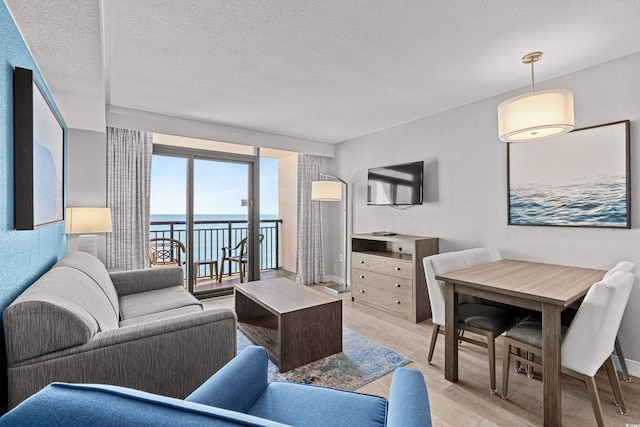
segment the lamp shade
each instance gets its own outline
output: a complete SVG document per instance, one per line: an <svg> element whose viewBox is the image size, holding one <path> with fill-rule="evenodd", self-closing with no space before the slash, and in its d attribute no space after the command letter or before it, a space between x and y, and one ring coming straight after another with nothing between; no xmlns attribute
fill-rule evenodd
<svg viewBox="0 0 640 427"><path fill-rule="evenodd" d="M314 201L342 201L342 183L337 181L312 181L311 199Z"/></svg>
<svg viewBox="0 0 640 427"><path fill-rule="evenodd" d="M100 207L70 207L66 208L65 231L66 234L81 234L104 233L112 232L111 212L110 208Z"/></svg>
<svg viewBox="0 0 640 427"><path fill-rule="evenodd" d="M559 88L533 92L509 99L501 103L498 108L499 139L504 142L521 142L547 138L560 135L571 131L574 127L574 115L573 94L571 90Z"/></svg>

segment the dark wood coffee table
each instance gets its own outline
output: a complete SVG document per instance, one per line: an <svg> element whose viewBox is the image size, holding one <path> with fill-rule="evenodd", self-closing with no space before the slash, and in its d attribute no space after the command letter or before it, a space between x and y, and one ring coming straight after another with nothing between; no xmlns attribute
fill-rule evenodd
<svg viewBox="0 0 640 427"><path fill-rule="evenodd" d="M330 295L321 293L285 278L243 283L235 286L235 308L238 318L238 327L254 344L264 346L268 351L269 357L282 373L294 368L342 351L342 300Z"/></svg>

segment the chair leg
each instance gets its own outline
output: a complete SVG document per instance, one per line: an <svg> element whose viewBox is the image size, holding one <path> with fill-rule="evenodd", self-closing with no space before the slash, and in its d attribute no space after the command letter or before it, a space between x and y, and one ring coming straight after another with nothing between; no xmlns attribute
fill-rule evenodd
<svg viewBox="0 0 640 427"><path fill-rule="evenodd" d="M428 364L431 365L433 355L436 343L440 328L440 325L434 324L433 327L431 339L428 356Z"/></svg>
<svg viewBox="0 0 640 427"><path fill-rule="evenodd" d="M627 412L622 393L620 382L611 357L609 357L604 364L612 389L616 402L616 406L618 406L619 410L622 415L627 415Z"/></svg>
<svg viewBox="0 0 640 427"><path fill-rule="evenodd" d="M496 383L495 366L495 339L491 336L487 336L487 345L489 362L490 380L490 391L492 395L497 393Z"/></svg>
<svg viewBox="0 0 640 427"><path fill-rule="evenodd" d="M514 360L514 365L513 369L515 373L520 373L524 371L524 367L523 369L522 364L519 360ZM515 355L520 356L521 354L521 349L516 347L514 351L515 351ZM509 355L511 354L510 352Z"/></svg>
<svg viewBox="0 0 640 427"><path fill-rule="evenodd" d="M623 373L623 377L626 382L630 382L630 378L625 358L620 345L618 337L616 336L615 342L614 346L616 355L617 355L620 366Z"/></svg>
<svg viewBox="0 0 640 427"><path fill-rule="evenodd" d="M584 380L587 391L592 404L592 406L597 423L599 427L604 427L601 404L596 386L595 379L596 378L584 375Z"/></svg>
<svg viewBox="0 0 640 427"><path fill-rule="evenodd" d="M223 258L220 263L220 268L216 276L217 278L217 282L219 282L219 284L222 280L222 278L224 267L224 265L225 259Z"/></svg>
<svg viewBox="0 0 640 427"><path fill-rule="evenodd" d="M534 376L533 365L529 364L527 366L527 374L528 378L534 378ZM527 355L527 359L531 361L534 361L534 354L530 352L528 352Z"/></svg>
<svg viewBox="0 0 640 427"><path fill-rule="evenodd" d="M511 353L510 350L511 345L508 339L505 339L504 346L503 358L502 381L502 393L501 395L502 399L508 399L508 387L510 358Z"/></svg>

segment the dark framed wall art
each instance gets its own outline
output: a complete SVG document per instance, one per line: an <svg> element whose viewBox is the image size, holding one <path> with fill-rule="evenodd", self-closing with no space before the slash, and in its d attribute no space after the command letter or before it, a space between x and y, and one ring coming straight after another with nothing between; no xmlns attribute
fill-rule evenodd
<svg viewBox="0 0 640 427"><path fill-rule="evenodd" d="M63 221L64 217L64 125L38 85L33 79L32 70L16 67L14 71L14 169L15 191L15 229L20 230L29 230Z"/></svg>
<svg viewBox="0 0 640 427"><path fill-rule="evenodd" d="M532 142L508 144L507 152L508 166L508 224L516 225L630 228L630 122L626 120L576 130L558 137Z"/></svg>

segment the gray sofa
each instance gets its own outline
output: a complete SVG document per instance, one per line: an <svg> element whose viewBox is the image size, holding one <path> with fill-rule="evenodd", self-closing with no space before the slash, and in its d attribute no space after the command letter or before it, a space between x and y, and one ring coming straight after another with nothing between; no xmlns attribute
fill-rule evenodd
<svg viewBox="0 0 640 427"><path fill-rule="evenodd" d="M51 382L102 383L124 386L183 399L236 355L236 314L230 309L204 311L199 301L184 289L182 268L151 269L108 273L104 265L96 258L81 251L68 254L17 298L3 313L8 367L8 382L9 408L13 407Z"/></svg>

